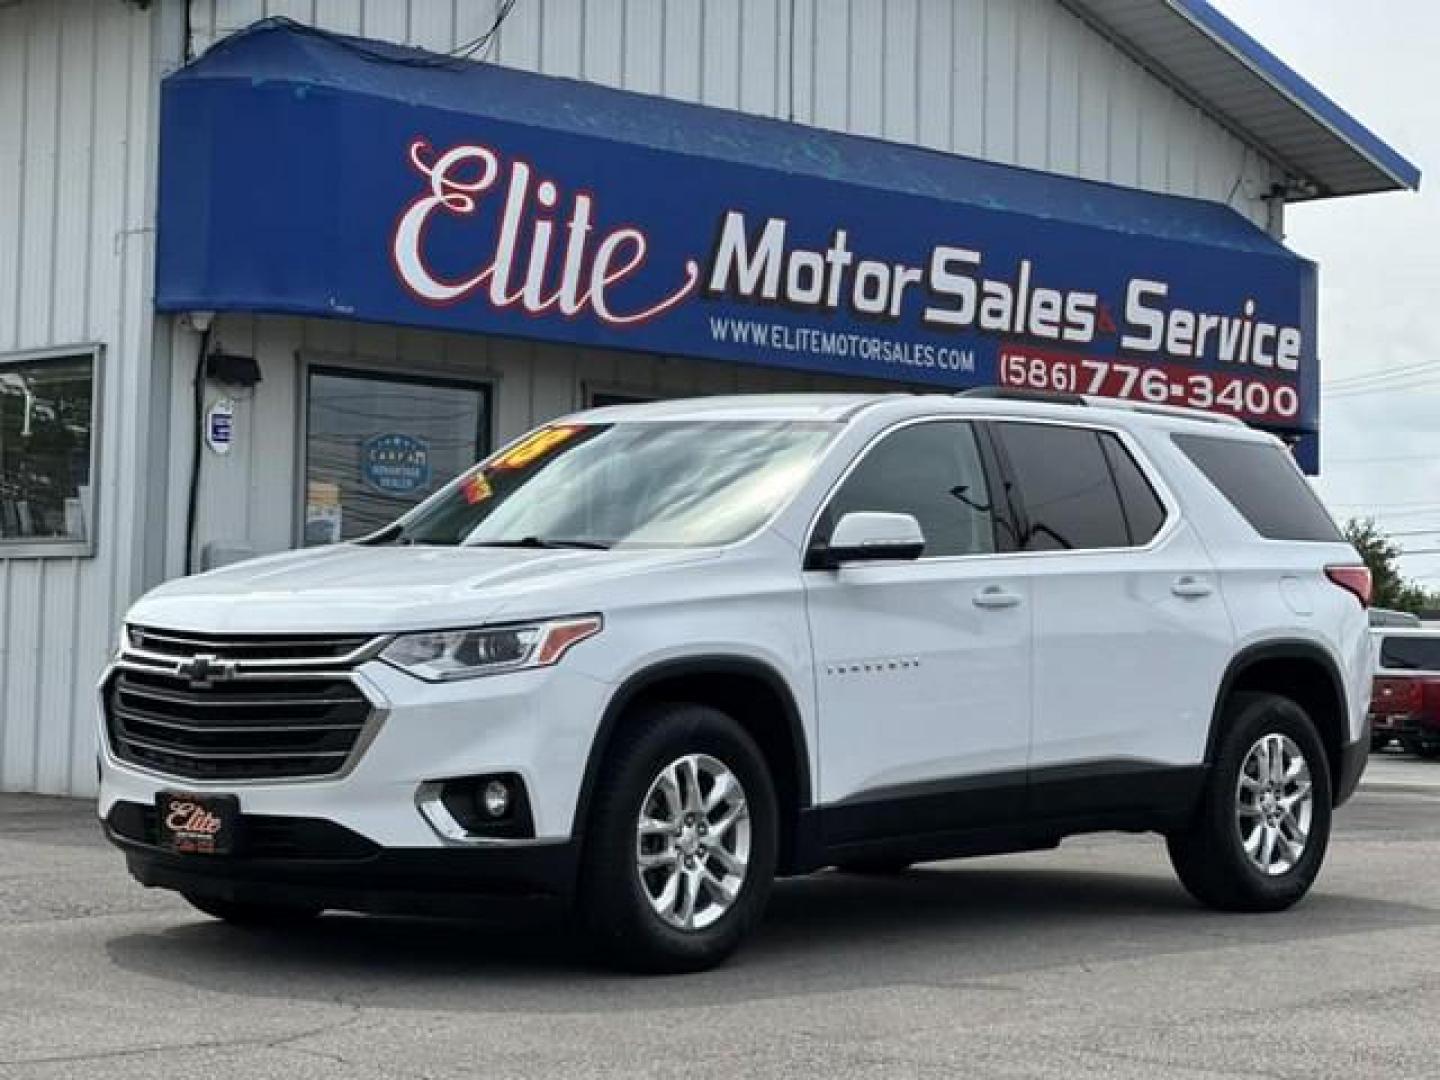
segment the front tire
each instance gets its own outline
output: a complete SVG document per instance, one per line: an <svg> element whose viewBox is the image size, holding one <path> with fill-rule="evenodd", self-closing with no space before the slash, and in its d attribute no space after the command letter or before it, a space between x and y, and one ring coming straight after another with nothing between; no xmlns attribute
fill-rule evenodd
<svg viewBox="0 0 1440 1080"><path fill-rule="evenodd" d="M206 915L233 925L255 929L275 929L293 927L309 922L321 913L321 908L231 901L185 893L184 898L191 906Z"/></svg>
<svg viewBox="0 0 1440 1080"><path fill-rule="evenodd" d="M703 705L673 704L654 707L624 727L605 763L586 831L578 896L580 918L594 944L611 964L636 971L676 973L709 969L730 955L761 916L772 884L776 861L778 816L772 780L762 753L741 727L725 713Z"/></svg>
<svg viewBox="0 0 1440 1080"><path fill-rule="evenodd" d="M1236 693L1225 709L1225 726L1196 819L1189 828L1167 837L1170 859L1183 885L1199 902L1224 911L1265 912L1284 910L1305 896L1319 871L1328 843L1331 821L1331 785L1327 757L1310 717L1296 702L1277 694Z"/></svg>

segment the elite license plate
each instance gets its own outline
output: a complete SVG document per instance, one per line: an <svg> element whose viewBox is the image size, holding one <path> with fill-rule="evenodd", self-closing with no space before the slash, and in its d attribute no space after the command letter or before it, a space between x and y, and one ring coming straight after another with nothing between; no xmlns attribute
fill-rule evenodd
<svg viewBox="0 0 1440 1080"><path fill-rule="evenodd" d="M163 791L156 798L158 839L161 845L177 853L204 855L222 855L233 852L240 826L239 798L232 795L198 795Z"/></svg>

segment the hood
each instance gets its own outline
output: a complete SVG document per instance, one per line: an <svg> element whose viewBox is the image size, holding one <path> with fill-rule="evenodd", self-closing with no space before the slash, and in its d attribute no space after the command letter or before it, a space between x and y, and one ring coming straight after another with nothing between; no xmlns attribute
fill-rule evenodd
<svg viewBox="0 0 1440 1080"><path fill-rule="evenodd" d="M590 610L611 591L615 582L663 570L688 567L718 558L717 551L623 550L605 551L496 548L363 546L343 544L255 559L162 585L138 601L127 616L129 623L211 634L296 632L377 633L479 624L510 616L525 618Z"/></svg>

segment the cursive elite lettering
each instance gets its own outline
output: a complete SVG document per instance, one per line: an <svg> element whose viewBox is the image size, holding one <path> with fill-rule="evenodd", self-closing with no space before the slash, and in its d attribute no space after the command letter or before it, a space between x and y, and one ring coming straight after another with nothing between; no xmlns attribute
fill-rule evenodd
<svg viewBox="0 0 1440 1080"><path fill-rule="evenodd" d="M171 832L183 834L210 836L218 834L222 826L221 819L193 802L176 802L171 804L166 820L166 826Z"/></svg>
<svg viewBox="0 0 1440 1080"><path fill-rule="evenodd" d="M424 192L403 210L392 235L392 254L395 270L406 287L422 301L438 305L454 304L480 293L497 309L517 308L533 316L555 311L569 318L589 312L608 325L621 326L644 322L676 306L694 291L701 273L696 260L686 260L682 281L670 292L636 308L622 308L615 289L641 271L648 258L649 241L643 231L627 224L604 232L596 227L594 197L580 191L562 208L561 189L554 180L538 176L530 164L517 159L506 162L494 149L481 145L458 145L436 155L426 140L415 140L409 147L410 164L425 179ZM488 257L466 275L447 279L435 270L427 256L427 231L437 215L464 218L492 209L496 213L497 235ZM499 195L498 206L486 207L491 192Z"/></svg>

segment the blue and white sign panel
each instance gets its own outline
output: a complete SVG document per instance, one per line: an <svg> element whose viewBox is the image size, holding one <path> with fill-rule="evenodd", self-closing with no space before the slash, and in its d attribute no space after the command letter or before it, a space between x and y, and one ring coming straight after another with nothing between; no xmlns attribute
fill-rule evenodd
<svg viewBox="0 0 1440 1080"><path fill-rule="evenodd" d="M1317 430L1315 268L1226 208L982 163L479 65L395 66L356 55L352 44L262 25L167 80L164 102L158 303L162 308L292 312L701 357L946 387L992 384L1093 393L1220 410L1298 434Z"/></svg>

